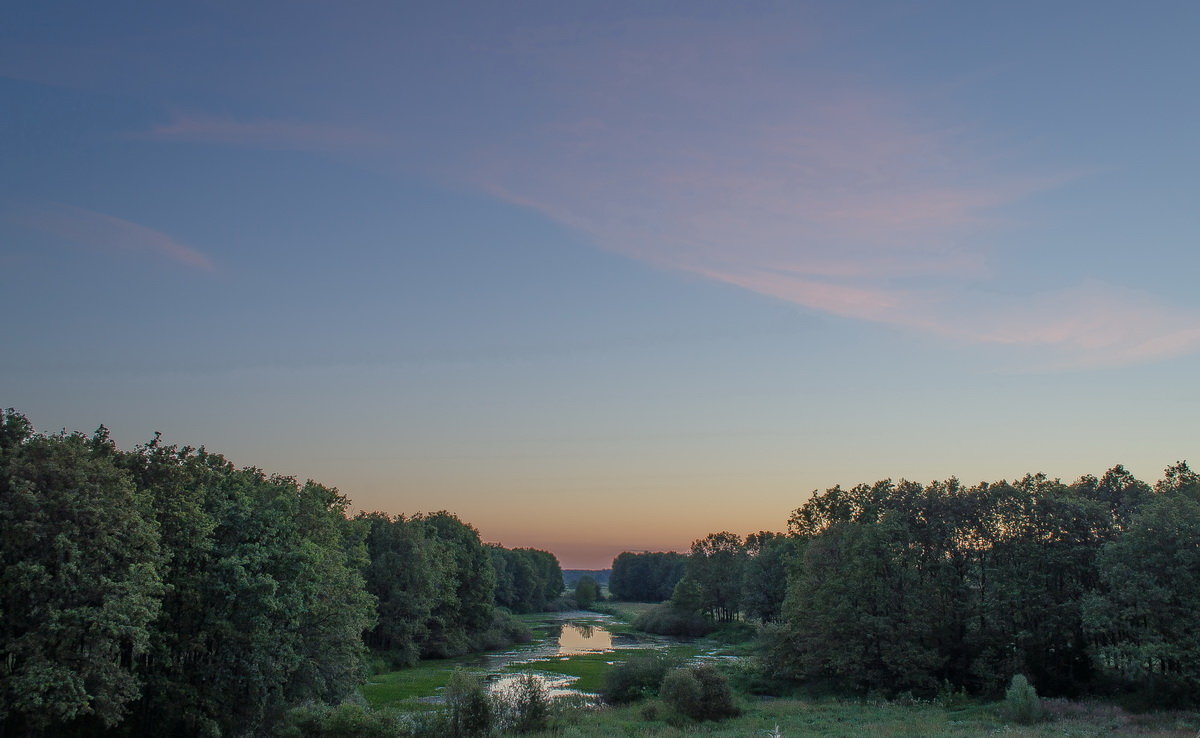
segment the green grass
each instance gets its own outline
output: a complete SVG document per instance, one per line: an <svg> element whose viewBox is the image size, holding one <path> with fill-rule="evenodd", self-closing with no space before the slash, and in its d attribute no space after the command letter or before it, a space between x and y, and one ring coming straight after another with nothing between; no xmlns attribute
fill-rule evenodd
<svg viewBox="0 0 1200 738"><path fill-rule="evenodd" d="M425 709L428 705L417 701L418 698L433 696L448 682L455 668L466 664L469 658L426 661L414 667L373 676L361 688L362 695L371 707L401 707L407 709Z"/></svg>
<svg viewBox="0 0 1200 738"><path fill-rule="evenodd" d="M926 737L963 738L996 734L1021 738L1094 738L1117 735L1154 736L1160 738L1194 738L1200 723L1196 713L1161 713L1150 716L1130 716L1111 706L1088 703L1062 703L1054 721L1030 726L1009 725L996 716L995 705L973 705L964 709L950 710L931 704L909 705L847 701L825 701L772 700L743 702L744 713L739 717L717 723L691 723L674 714L657 700L625 707L563 713L553 731L537 734L562 738L607 738L611 736L682 738L686 736L769 736L776 728L783 737L813 736L829 738L887 737Z"/></svg>

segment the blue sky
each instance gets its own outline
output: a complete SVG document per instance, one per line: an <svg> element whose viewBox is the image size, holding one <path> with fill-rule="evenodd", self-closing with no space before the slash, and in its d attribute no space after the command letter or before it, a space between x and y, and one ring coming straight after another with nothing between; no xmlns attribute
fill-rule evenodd
<svg viewBox="0 0 1200 738"><path fill-rule="evenodd" d="M1069 480L1122 462L1147 480L1196 448L1200 320L1197 190L1200 57L1193 52L1200 11L1194 3L441 3L17 3L0 32L0 302L0 402L25 412L41 429L110 427L126 446L163 431L169 441L206 445L241 463L337 485L360 508L410 513L450 508L492 540L554 549L568 566L600 566L619 550L677 548L711 531L777 529L813 489L884 478L989 480L1040 471Z"/></svg>

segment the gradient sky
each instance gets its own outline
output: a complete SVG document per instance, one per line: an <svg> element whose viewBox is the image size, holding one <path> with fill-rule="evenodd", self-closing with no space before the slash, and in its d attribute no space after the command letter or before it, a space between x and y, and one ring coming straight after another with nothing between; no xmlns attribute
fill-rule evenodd
<svg viewBox="0 0 1200 738"><path fill-rule="evenodd" d="M1122 463L1149 482L1179 458L1200 462L1200 94L1200 3L1186 2L518 2L16 2L0 28L0 405L17 407L42 430L109 428L126 448L162 431L169 442L207 446L241 463L337 486L360 509L405 513L450 509L479 528L485 540L554 550L566 567L605 567L617 551L683 548L708 531L778 529L813 490L883 478L993 480L1039 471L1069 480Z"/></svg>

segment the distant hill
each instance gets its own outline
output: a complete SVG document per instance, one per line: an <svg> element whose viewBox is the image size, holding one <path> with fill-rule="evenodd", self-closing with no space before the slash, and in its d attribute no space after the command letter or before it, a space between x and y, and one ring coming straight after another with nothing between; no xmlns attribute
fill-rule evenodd
<svg viewBox="0 0 1200 738"><path fill-rule="evenodd" d="M565 587L570 590L574 588L579 579L585 576L591 576L598 584L603 586L607 585L612 569L593 570L563 569L563 575Z"/></svg>

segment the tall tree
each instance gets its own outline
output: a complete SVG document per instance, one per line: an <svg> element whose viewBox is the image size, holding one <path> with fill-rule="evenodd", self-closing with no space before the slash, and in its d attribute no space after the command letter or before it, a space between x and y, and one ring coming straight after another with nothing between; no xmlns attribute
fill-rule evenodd
<svg viewBox="0 0 1200 738"><path fill-rule="evenodd" d="M428 636L424 644L423 655L441 657L461 654L471 650L471 637L486 630L491 625L494 611L495 574L488 551L482 543L477 530L446 511L414 517L427 528L428 534L443 544L449 564L446 589L428 619Z"/></svg>
<svg viewBox="0 0 1200 738"><path fill-rule="evenodd" d="M764 623L773 623L780 619L786 594L788 567L793 548L793 540L777 533L762 532L747 536L746 543L748 558L745 564L742 588L742 607L748 616L756 618Z"/></svg>
<svg viewBox="0 0 1200 738"><path fill-rule="evenodd" d="M1095 650L1105 665L1132 683L1162 682L1194 700L1200 684L1200 606L1200 503L1181 493L1167 493L1147 505L1134 517L1124 534L1105 545L1099 556L1099 569L1103 587L1086 602L1088 625L1095 642Z"/></svg>
<svg viewBox="0 0 1200 738"><path fill-rule="evenodd" d="M162 555L148 499L137 491L127 475L112 463L112 445L103 429L90 439L81 435L35 436L27 420L10 409L0 415L0 596L0 731L17 736L42 731L63 735L118 725L142 687L136 668L149 647L152 624L160 610Z"/></svg>
<svg viewBox="0 0 1200 738"><path fill-rule="evenodd" d="M723 530L693 542L688 560L685 577L699 585L702 598L702 610L710 617L720 622L730 622L736 618L740 609L742 581L747 554L742 539L737 535Z"/></svg>
<svg viewBox="0 0 1200 738"><path fill-rule="evenodd" d="M451 561L445 544L430 534L428 528L419 521L406 520L403 516L390 517L383 513L360 514L354 521L365 529L368 558L364 570L367 590L377 598L377 624L364 635L369 647L385 654L394 666L410 666L415 664L428 637L428 621L452 582Z"/></svg>

